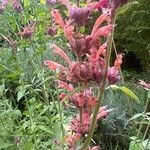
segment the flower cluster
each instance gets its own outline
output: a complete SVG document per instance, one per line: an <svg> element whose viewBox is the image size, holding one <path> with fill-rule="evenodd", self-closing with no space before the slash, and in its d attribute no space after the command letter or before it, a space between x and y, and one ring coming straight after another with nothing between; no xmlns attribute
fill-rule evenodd
<svg viewBox="0 0 150 150"><path fill-rule="evenodd" d="M65 66L56 62L49 60L45 60L44 63L49 69L58 72L58 80L56 80L58 87L66 90L72 92L76 83L80 83L80 85L86 85L90 82L94 82L97 86L101 86L102 79L103 79L105 74L107 83L105 86L110 84L114 84L120 80L119 70L122 63L122 54L118 54L115 61L113 66L108 68L106 75L104 69L106 65L106 59L108 43L107 39L111 34L115 25L112 22L112 9L106 6L109 5L106 1L102 0L99 2L92 2L88 1L86 7L72 6L68 0L58 0L57 2L62 3L60 4L65 5L69 13L68 20L64 21L60 13L57 9L52 9L51 14L54 22L63 30L64 34L67 39L69 43L73 53L77 56L77 60L71 60L65 52L59 47L53 44L53 53L59 56L66 62ZM79 114L73 117L70 123L69 133L72 134L67 134L66 139L68 146L70 150L74 147L75 143L85 136L89 131L93 114L93 110L96 106L98 99L94 96L92 87L88 89L84 89L77 93L68 96L66 93L61 93L59 97L60 101L66 106L65 101L66 97L68 98L70 103L74 105L78 110ZM80 27L86 25L93 11L99 11L100 7L102 9L102 13L96 20L90 34L84 34L80 33ZM106 107L100 107L96 120L106 117L111 110L111 109L106 110ZM93 148L89 148L92 150L98 150L98 146Z"/></svg>
<svg viewBox="0 0 150 150"><path fill-rule="evenodd" d="M32 35L34 31L35 27L35 23L30 23L30 24L24 27L22 32L16 33L19 35L23 37L24 38L31 38Z"/></svg>
<svg viewBox="0 0 150 150"><path fill-rule="evenodd" d="M16 13L21 13L22 9L22 7L20 1L21 0L11 0L13 1L7 0L2 0L0 4L0 14L2 14L4 10L7 6L9 4L11 4L13 8Z"/></svg>

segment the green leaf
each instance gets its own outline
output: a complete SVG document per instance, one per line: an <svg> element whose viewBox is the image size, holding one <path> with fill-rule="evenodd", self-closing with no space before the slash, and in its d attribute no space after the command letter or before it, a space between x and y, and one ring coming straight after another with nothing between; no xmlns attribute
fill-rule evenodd
<svg viewBox="0 0 150 150"><path fill-rule="evenodd" d="M116 16L120 14L122 14L126 12L132 5L138 4L138 2L136 1L132 2L130 2L126 4L122 7L118 8L116 11Z"/></svg>
<svg viewBox="0 0 150 150"><path fill-rule="evenodd" d="M129 150L142 150L141 143L139 142L132 141L130 144Z"/></svg>
<svg viewBox="0 0 150 150"><path fill-rule="evenodd" d="M131 90L128 88L124 86L120 87L116 85L111 85L110 87L115 90L120 90L127 95L135 100L139 103L139 99L135 93Z"/></svg>
<svg viewBox="0 0 150 150"><path fill-rule="evenodd" d="M25 91L27 90L24 89L22 89L18 91L17 95L17 99L18 101L25 95Z"/></svg>
<svg viewBox="0 0 150 150"><path fill-rule="evenodd" d="M24 0L24 5L25 7L29 5L30 5L30 0Z"/></svg>
<svg viewBox="0 0 150 150"><path fill-rule="evenodd" d="M22 85L24 86L20 86L18 91L17 94L17 99L18 101L25 95L26 91L27 88L31 86L32 85Z"/></svg>
<svg viewBox="0 0 150 150"><path fill-rule="evenodd" d="M144 140L142 143L142 145L145 149L149 150L150 148L150 139L146 139L148 140Z"/></svg>
<svg viewBox="0 0 150 150"><path fill-rule="evenodd" d="M135 120L136 119L142 116L144 114L140 113L138 113L136 114L129 119L129 121Z"/></svg>
<svg viewBox="0 0 150 150"><path fill-rule="evenodd" d="M0 95L3 95L4 89L5 91L5 84L1 84L3 85L0 85Z"/></svg>
<svg viewBox="0 0 150 150"><path fill-rule="evenodd" d="M14 144L10 143L0 143L0 149L8 148L7 149L10 147L14 146Z"/></svg>
<svg viewBox="0 0 150 150"><path fill-rule="evenodd" d="M32 142L28 142L23 146L23 150L33 150L33 143Z"/></svg>
<svg viewBox="0 0 150 150"><path fill-rule="evenodd" d="M44 0L40 0L40 3L45 4L47 2Z"/></svg>
<svg viewBox="0 0 150 150"><path fill-rule="evenodd" d="M38 125L38 128L50 134L54 134L53 133L49 128L42 125Z"/></svg>

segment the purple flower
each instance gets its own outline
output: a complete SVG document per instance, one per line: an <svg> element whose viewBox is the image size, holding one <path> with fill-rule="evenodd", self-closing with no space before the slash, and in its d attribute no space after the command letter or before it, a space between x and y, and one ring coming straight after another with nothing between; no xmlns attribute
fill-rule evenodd
<svg viewBox="0 0 150 150"><path fill-rule="evenodd" d="M89 18L90 12L90 8L86 7L82 8L74 6L72 6L70 10L70 17L74 22L76 25L80 26L85 25L87 21Z"/></svg>
<svg viewBox="0 0 150 150"><path fill-rule="evenodd" d="M21 13L22 9L22 7L19 1L18 0L14 0L13 3L13 8L15 12L20 13Z"/></svg>
<svg viewBox="0 0 150 150"><path fill-rule="evenodd" d="M46 0L46 5L50 6L54 5L57 1L58 0Z"/></svg>

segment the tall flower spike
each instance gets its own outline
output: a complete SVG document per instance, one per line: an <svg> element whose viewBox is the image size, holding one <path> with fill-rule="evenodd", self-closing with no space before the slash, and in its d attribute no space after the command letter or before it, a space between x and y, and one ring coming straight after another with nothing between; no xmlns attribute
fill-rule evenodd
<svg viewBox="0 0 150 150"><path fill-rule="evenodd" d="M53 45L54 51L53 52L61 57L70 65L71 65L71 61L64 51L60 48L55 45Z"/></svg>
<svg viewBox="0 0 150 150"><path fill-rule="evenodd" d="M57 9L53 9L51 12L51 14L55 22L62 28L66 27L65 26L65 24L58 10Z"/></svg>

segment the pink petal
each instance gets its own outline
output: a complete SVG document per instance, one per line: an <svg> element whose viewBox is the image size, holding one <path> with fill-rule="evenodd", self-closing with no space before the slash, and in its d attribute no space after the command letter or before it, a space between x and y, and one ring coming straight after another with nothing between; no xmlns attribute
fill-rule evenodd
<svg viewBox="0 0 150 150"><path fill-rule="evenodd" d="M97 116L97 119L100 119L108 115L108 113L112 111L114 109L108 109L107 111L106 107L101 107L99 110L99 112Z"/></svg>
<svg viewBox="0 0 150 150"><path fill-rule="evenodd" d="M104 26L98 29L97 30L97 31L91 36L93 41L97 40L99 37L106 37L111 34L111 32L114 26L112 25L106 25L108 26Z"/></svg>
<svg viewBox="0 0 150 150"><path fill-rule="evenodd" d="M69 41L69 44L70 42L73 46L75 44L74 33L74 26L70 25L72 21L73 20L71 20L67 22L64 28L64 33L65 35Z"/></svg>
<svg viewBox="0 0 150 150"><path fill-rule="evenodd" d="M111 21L110 16L110 10L107 11L100 16L96 21L93 27L92 31L91 36L95 33L101 24L105 21L110 22Z"/></svg>
<svg viewBox="0 0 150 150"><path fill-rule="evenodd" d="M61 69L66 70L66 68L62 65L55 62L49 60L45 60L44 62L45 66L46 64L50 70L56 71L56 69Z"/></svg>
<svg viewBox="0 0 150 150"><path fill-rule="evenodd" d="M62 28L64 28L65 24L58 10L57 9L53 9L51 12L51 14L55 22Z"/></svg>
<svg viewBox="0 0 150 150"><path fill-rule="evenodd" d="M70 84L68 84L62 81L58 80L55 81L58 83L58 87L61 88L71 91L75 88Z"/></svg>
<svg viewBox="0 0 150 150"><path fill-rule="evenodd" d="M63 58L67 63L71 65L71 62L69 58L63 50L55 45L53 45L54 51L53 52Z"/></svg>

